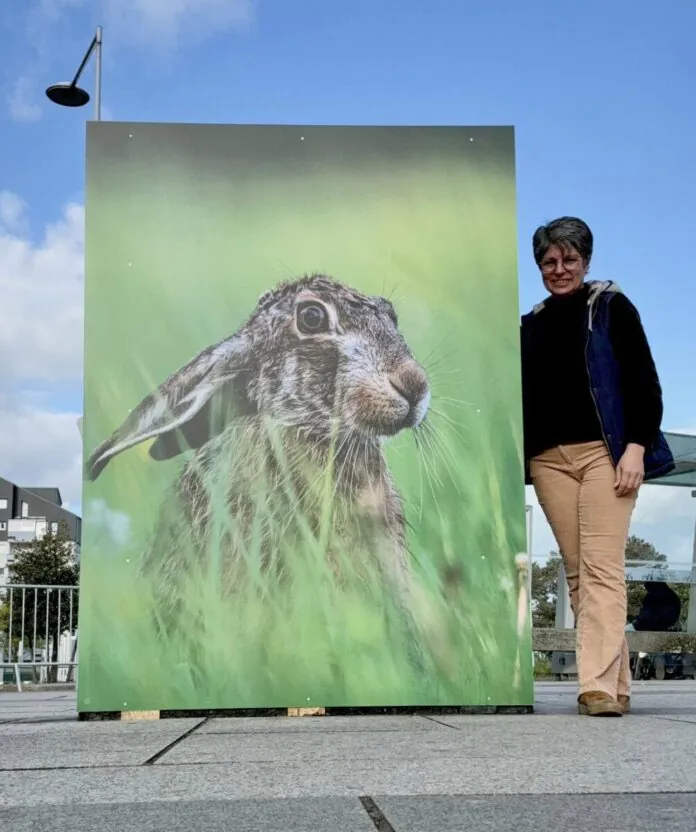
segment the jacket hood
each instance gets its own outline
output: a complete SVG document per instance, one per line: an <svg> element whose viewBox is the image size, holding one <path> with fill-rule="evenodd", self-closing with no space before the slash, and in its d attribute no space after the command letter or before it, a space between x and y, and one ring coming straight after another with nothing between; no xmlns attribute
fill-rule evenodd
<svg viewBox="0 0 696 832"><path fill-rule="evenodd" d="M598 298L605 293L622 293L622 291L617 283L611 280L604 281L594 280L586 281L584 285L589 288L589 292L587 304L591 312ZM536 315L543 309L550 298L550 296L538 303L533 307L532 312Z"/></svg>

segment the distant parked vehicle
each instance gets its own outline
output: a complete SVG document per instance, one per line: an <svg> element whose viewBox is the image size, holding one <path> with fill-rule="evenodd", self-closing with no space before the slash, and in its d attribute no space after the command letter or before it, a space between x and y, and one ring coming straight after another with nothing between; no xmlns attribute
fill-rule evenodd
<svg viewBox="0 0 696 832"><path fill-rule="evenodd" d="M631 656L631 672L634 677L643 680L655 679L661 681L665 680L690 679L696 679L696 654L690 653L656 653L654 654L640 654ZM635 676L636 662L640 662L637 677Z"/></svg>

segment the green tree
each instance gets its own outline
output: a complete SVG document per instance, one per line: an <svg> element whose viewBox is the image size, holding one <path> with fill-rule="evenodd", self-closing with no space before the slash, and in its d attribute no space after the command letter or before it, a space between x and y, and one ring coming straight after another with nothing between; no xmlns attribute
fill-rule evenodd
<svg viewBox="0 0 696 832"><path fill-rule="evenodd" d="M653 544L632 534L627 540L625 552L626 565L630 565L637 562L654 562L666 564L667 558L664 554L660 553Z"/></svg>
<svg viewBox="0 0 696 832"><path fill-rule="evenodd" d="M0 653L6 650L8 645L6 644L9 628L9 605L3 596L0 601Z"/></svg>
<svg viewBox="0 0 696 832"><path fill-rule="evenodd" d="M557 593L557 581L560 562L560 555L553 551L544 565L540 565L534 561L532 565L532 610L533 626L541 628L551 628L555 626L555 612Z"/></svg>
<svg viewBox="0 0 696 832"><path fill-rule="evenodd" d="M8 589L17 584L71 587L78 585L79 567L75 559L68 529L64 523L60 523L56 532L47 532L42 538L16 545L13 550L14 558L11 568ZM78 606L78 593L61 590L15 590L13 594L13 635L19 635L23 628L25 636L25 647L32 647L36 628L36 643L45 643L47 631L51 644L51 661L57 661L60 634L77 624Z"/></svg>

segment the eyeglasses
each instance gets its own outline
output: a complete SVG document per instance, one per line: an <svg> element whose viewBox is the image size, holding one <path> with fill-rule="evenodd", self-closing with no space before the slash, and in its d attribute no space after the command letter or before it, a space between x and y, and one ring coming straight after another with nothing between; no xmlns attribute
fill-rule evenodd
<svg viewBox="0 0 696 832"><path fill-rule="evenodd" d="M569 255L561 261L563 269L567 271L571 271L581 265L581 257L574 255ZM552 273L556 271L558 267L558 261L555 259L545 259L540 264L540 268L543 273Z"/></svg>

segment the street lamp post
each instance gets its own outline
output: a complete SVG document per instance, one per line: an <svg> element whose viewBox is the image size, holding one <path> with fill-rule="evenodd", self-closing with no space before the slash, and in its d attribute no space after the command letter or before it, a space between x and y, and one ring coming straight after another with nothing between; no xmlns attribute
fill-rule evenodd
<svg viewBox="0 0 696 832"><path fill-rule="evenodd" d="M534 551L533 550L533 505L526 505L525 510L527 517L527 532L528 564L528 589L530 602L531 604L532 578L532 571Z"/></svg>
<svg viewBox="0 0 696 832"><path fill-rule="evenodd" d="M692 557L692 563L689 593L689 603L687 619L687 632L690 634L696 634L696 520L694 526L694 533ZM692 490L691 497L696 499L696 490Z"/></svg>
<svg viewBox="0 0 696 832"><path fill-rule="evenodd" d="M101 94L102 72L102 27L99 26L91 43L72 81L55 84L46 89L46 95L52 102L61 106L72 107L80 107L86 105L90 100L90 95L86 90L78 86L80 78L91 56L95 54L95 117L96 121L101 121Z"/></svg>

